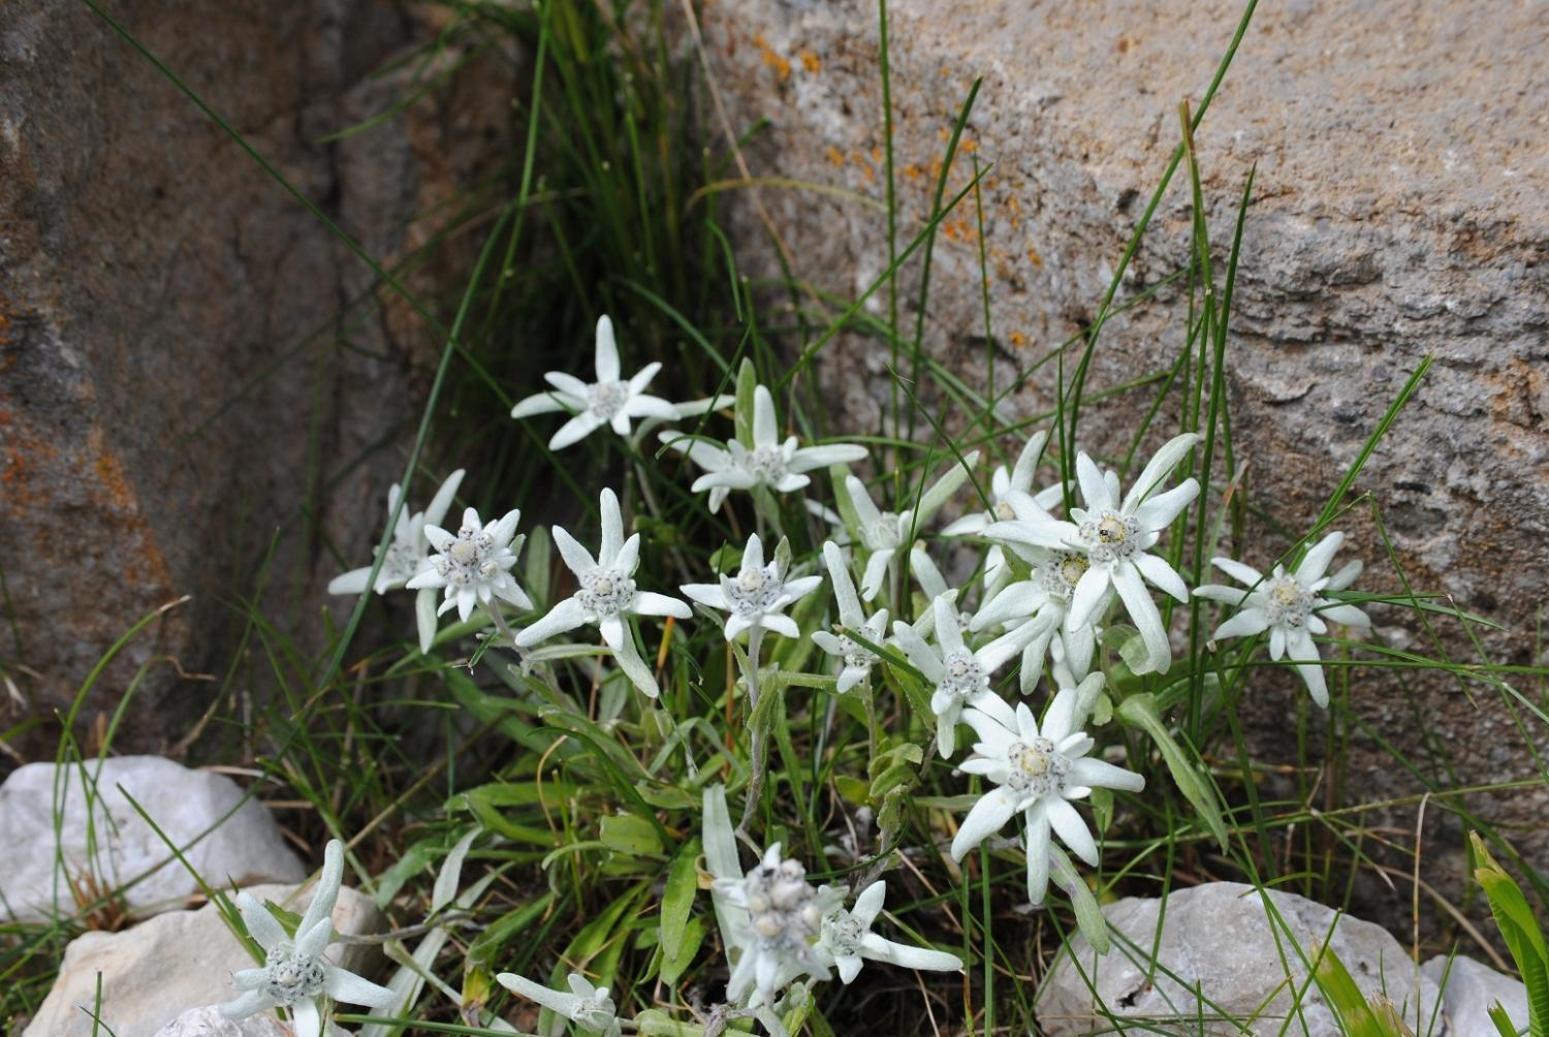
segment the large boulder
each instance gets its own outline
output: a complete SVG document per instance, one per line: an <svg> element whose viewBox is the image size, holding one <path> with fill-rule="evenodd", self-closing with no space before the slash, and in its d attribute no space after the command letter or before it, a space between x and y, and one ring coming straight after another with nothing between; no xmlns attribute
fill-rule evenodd
<svg viewBox="0 0 1549 1037"><path fill-rule="evenodd" d="M1367 998L1386 997L1414 1033L1448 1037L1452 1032L1441 1012L1442 994L1386 930L1290 893L1260 891L1240 883L1211 883L1175 892L1166 899L1127 898L1103 908L1114 944L1108 955L1097 955L1084 937L1077 936L1063 950L1037 992L1036 1014L1042 1032L1052 1037L1123 1032L1126 1024L1150 1032L1310 1037L1338 1037L1343 1032L1304 965L1326 944L1339 958Z"/></svg>
<svg viewBox="0 0 1549 1037"><path fill-rule="evenodd" d="M0 786L0 846L10 847L0 878L0 919L35 921L82 915L116 919L120 914L145 915L180 906L201 893L199 882L188 872L191 867L208 886L228 888L262 882L295 882L306 874L301 861L285 843L269 811L224 775L188 769L163 757L119 757L73 765L31 764L17 769Z"/></svg>
<svg viewBox="0 0 1549 1037"><path fill-rule="evenodd" d="M1258 167L1236 289L1228 365L1234 447L1250 498L1292 532L1305 530L1423 356L1436 364L1355 485L1351 500L1369 491L1411 583L1500 622L1506 630L1473 629L1495 661L1534 663L1536 616L1549 588L1549 240L1549 151L1542 147L1549 83L1541 74L1542 12L1512 0L1469 4L1261 4L1196 139L1215 243L1225 247L1249 167ZM1004 407L1012 419L1053 412L1056 364L1020 374L1091 323L1134 229L1179 140L1178 103L1200 100L1243 12L1240 0L1170 0L1093 5L889 0L900 250L924 228L950 131L976 76L984 79L946 185L949 199L982 170L983 242L973 196L944 220L936 240L923 344L935 359L976 389L1018 387ZM878 8L872 0L720 0L703 12L708 64L735 133L767 119L745 150L752 174L774 183L734 193L744 269L779 278L763 217L787 245L797 278L844 299L866 291L888 266ZM1365 802L1410 798L1376 823L1414 825L1423 772L1446 784L1479 785L1536 777L1531 746L1545 731L1498 687L1426 673L1354 670L1348 783ZM1108 321L1096 350L1087 388L1106 391L1168 367L1184 342L1187 298L1176 286ZM846 432L875 430L891 391L883 340L846 332L819 353L817 375ZM1122 305L1187 263L1192 215L1186 174L1177 175L1117 296ZM1242 718L1257 759L1294 761L1297 740L1285 738L1303 694L1288 673L1254 673ZM1468 808L1503 825L1539 868L1549 868L1549 788L1471 799ZM1122 456L1154 385L1082 410L1082 446ZM1456 623L1438 622L1439 648L1411 612L1376 606L1377 635L1394 646L1477 661L1475 645ZM1340 519L1375 591L1402 589L1365 502ZM1431 884L1454 892L1467 877L1455 824L1449 838L1424 839ZM1252 522L1242 556L1263 565L1291 546L1282 534ZM912 339L921 264L917 255L900 272L904 332ZM952 431L964 417L926 381L919 389ZM1367 888L1407 919L1410 893ZM866 304L872 319L888 317L885 285ZM988 257L988 341L980 257ZM1433 808L1427 828L1454 823Z"/></svg>
<svg viewBox="0 0 1549 1037"><path fill-rule="evenodd" d="M233 1000L230 974L255 964L212 904L194 910L165 913L120 933L90 932L76 938L66 948L58 978L22 1037L90 1037L111 1032L118 1037L152 1037L189 1010ZM348 887L342 889L332 917L336 932L346 936L370 935L382 929L383 917L369 898ZM373 946L336 944L327 952L331 960L352 971L368 973L381 963L381 953ZM302 913L310 899L312 887L256 886L247 891L261 901L269 900L294 913ZM190 1025L186 1033L210 1032L225 1037L221 1030L200 1031ZM239 1032L244 1035L264 1033L251 1026ZM93 1011L104 1025L94 1028Z"/></svg>
<svg viewBox="0 0 1549 1037"><path fill-rule="evenodd" d="M416 363L435 347L408 305L379 291L372 272L88 6L66 0L0 7L0 506L7 628L0 654L0 729L67 712L96 660L139 619L188 593L194 601L158 616L93 684L78 714L83 732L99 725L131 686L138 689L118 735L121 748L159 749L178 740L218 685L177 679L206 667L223 669L243 620L232 603L265 587L289 617L314 615L335 545L357 562L380 527L386 485L401 473ZM435 32L395 5L362 0L238 6L209 0L108 5L109 11L282 175L389 269L415 258L410 286L427 298L465 268L469 238L440 250L433 237L459 210L446 201L501 160L514 65L487 49L472 59L454 44L429 63L403 62L384 77L375 72ZM338 141L328 136L391 110L396 100L421 89L415 75L435 83L405 112ZM25 751L55 742L48 722L12 743Z"/></svg>

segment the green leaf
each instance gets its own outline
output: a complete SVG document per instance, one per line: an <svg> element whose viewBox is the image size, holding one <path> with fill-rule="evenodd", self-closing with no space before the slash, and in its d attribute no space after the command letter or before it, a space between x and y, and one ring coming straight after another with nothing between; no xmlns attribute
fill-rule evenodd
<svg viewBox="0 0 1549 1037"><path fill-rule="evenodd" d="M679 959L694 900L698 890L699 873L697 861L701 850L700 840L691 837L675 855L669 866L660 909L660 940L664 956L664 972L667 963Z"/></svg>
<svg viewBox="0 0 1549 1037"><path fill-rule="evenodd" d="M1331 947L1325 946L1319 954L1313 976L1331 1010L1340 1021L1343 1033L1349 1037L1413 1037L1412 1031L1406 1026L1390 1002L1380 996L1369 1003L1346 968Z"/></svg>
<svg viewBox="0 0 1549 1037"><path fill-rule="evenodd" d="M1487 895L1495 921L1522 977L1527 994L1529 1015L1528 1030L1530 1037L1549 1037L1549 952L1541 926L1517 883L1495 860L1477 832L1470 832L1470 841L1479 866L1473 873Z"/></svg>
<svg viewBox="0 0 1549 1037"><path fill-rule="evenodd" d="M600 821L600 839L607 846L616 852L635 857L648 856L653 857L662 856L663 846L655 827L651 822L632 814L612 814L603 816Z"/></svg>
<svg viewBox="0 0 1549 1037"><path fill-rule="evenodd" d="M754 400L757 383L756 371L752 359L744 358L738 372L734 416L735 435L738 442L750 449L754 447L753 428L755 405Z"/></svg>
<svg viewBox="0 0 1549 1037"><path fill-rule="evenodd" d="M705 926L702 918L695 916L687 920L675 954L668 954L664 944L663 955L659 975L663 983L670 987L675 986L682 975L692 963L702 945L705 932Z"/></svg>
<svg viewBox="0 0 1549 1037"><path fill-rule="evenodd" d="M1217 841L1223 853L1228 851L1229 843L1228 835L1213 787L1196 769L1172 736L1158 714L1154 696L1148 693L1130 695L1118 706L1118 716L1128 724L1144 731L1157 746L1177 787L1196 810Z"/></svg>

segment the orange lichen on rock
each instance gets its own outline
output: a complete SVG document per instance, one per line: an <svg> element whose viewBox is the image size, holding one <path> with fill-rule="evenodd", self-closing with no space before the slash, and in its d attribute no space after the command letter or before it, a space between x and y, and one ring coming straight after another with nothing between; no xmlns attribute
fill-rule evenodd
<svg viewBox="0 0 1549 1037"><path fill-rule="evenodd" d="M815 74L819 72L821 68L821 61L817 55L809 49L805 49L800 52L800 57L803 67L808 74Z"/></svg>
<svg viewBox="0 0 1549 1037"><path fill-rule="evenodd" d="M762 35L755 35L753 42L759 47L764 65L774 70L778 81L783 82L789 79L792 71L791 63L773 49Z"/></svg>

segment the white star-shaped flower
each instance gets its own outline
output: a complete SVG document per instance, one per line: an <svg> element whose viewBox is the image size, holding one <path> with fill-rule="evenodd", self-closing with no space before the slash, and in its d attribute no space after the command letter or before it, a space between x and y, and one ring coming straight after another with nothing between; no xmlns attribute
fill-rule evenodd
<svg viewBox="0 0 1549 1037"><path fill-rule="evenodd" d="M732 918L734 948L739 951L727 985L727 1001L738 1005L772 1004L782 989L801 976L829 979L829 958L816 947L824 917L843 904L841 893L829 887L813 888L806 880L804 867L794 859L783 859L779 842L770 846L759 864L740 877L716 878L712 889Z"/></svg>
<svg viewBox="0 0 1549 1037"><path fill-rule="evenodd" d="M390 488L388 502L389 522L398 511L393 541L389 546L372 589L378 594L402 588L419 572L429 552L430 544L425 534L426 526L440 526L451 505L465 472L460 469L451 474L441 486L425 511L410 514L406 506L400 512L401 487L395 483ZM416 613L421 652L430 651L437 627L436 588L421 588L416 595ZM350 570L334 578L327 586L328 593L336 595L356 595L366 591L371 566Z"/></svg>
<svg viewBox="0 0 1549 1037"><path fill-rule="evenodd" d="M860 593L863 600L870 601L879 593L899 551L911 547L916 532L925 525L967 479L979 456L977 450L964 457L961 464L955 464L921 495L917 507L897 512L882 512L870 496L863 481L852 475L846 477L845 486L860 525L859 536L870 553L861 583Z"/></svg>
<svg viewBox="0 0 1549 1037"><path fill-rule="evenodd" d="M963 971L963 961L954 954L890 941L870 931L882 908L886 893L886 881L878 880L861 892L850 909L838 908L823 917L817 949L836 967L843 984L850 984L861 970L865 960L879 961L910 969L930 971Z"/></svg>
<svg viewBox="0 0 1549 1037"><path fill-rule="evenodd" d="M544 413L563 412L573 416L550 438L549 447L557 451L577 442L606 425L623 438L630 435L632 418L652 418L662 421L674 421L680 418L679 408L663 399L645 394L644 390L661 368L660 362L652 362L627 381L621 380L619 355L610 318L604 314L597 322L595 353L596 382L588 384L564 372L547 372L544 377L554 389L530 396L517 403L510 414L515 419Z"/></svg>
<svg viewBox="0 0 1549 1037"><path fill-rule="evenodd" d="M497 598L523 609L531 609L533 604L511 574L524 538L515 537L520 511L513 508L494 524L486 527L472 507L464 511L462 524L455 535L436 525L425 525L424 534L438 553L425 559L419 572L405 585L411 589L444 589L444 600L436 613L444 613L455 607L461 620L466 621L477 604L491 613L495 612Z"/></svg>
<svg viewBox="0 0 1549 1037"><path fill-rule="evenodd" d="M596 558L560 526L552 527L553 538L567 567L575 574L579 588L516 636L516 646L527 649L549 638L584 625L595 625L632 682L649 697L656 698L660 692L653 673L641 658L627 622L628 615L665 616L687 619L693 615L687 603L669 596L637 590L633 575L639 563L640 533L625 539L618 501L612 490L605 488L600 493L601 544Z"/></svg>
<svg viewBox="0 0 1549 1037"><path fill-rule="evenodd" d="M1162 557L1147 552L1159 541L1160 533L1198 496L1199 484L1191 477L1168 492L1156 492L1200 437L1191 433L1173 438L1150 460L1122 501L1117 473L1100 470L1084 452L1077 456L1077 476L1085 509L1071 509L1071 522L1054 519L1014 520L992 524L984 533L989 538L1062 552L1074 551L1084 555L1088 565L1074 588L1065 619L1066 628L1072 630L1102 616L1116 591L1147 648L1147 657L1138 673L1165 672L1171 661L1171 650L1160 612L1146 587L1147 581L1181 601L1188 601L1188 590L1181 577Z"/></svg>
<svg viewBox="0 0 1549 1037"><path fill-rule="evenodd" d="M868 456L865 447L849 444L827 444L801 448L795 435L780 441L772 395L766 387L760 385L755 388L751 449L736 440L727 441L724 447L667 430L659 435L663 443L685 455L705 472L690 486L693 492L710 491L709 510L716 513L731 490L749 490L762 485L782 494L805 488L811 481L806 472L831 465L857 462Z"/></svg>
<svg viewBox="0 0 1549 1037"><path fill-rule="evenodd" d="M930 705L937 718L937 749L942 758L950 758L955 750L955 731L965 708L987 698L1000 701L990 687L990 675L1024 647L1032 633L1026 625L999 637L975 651L970 651L964 642L953 604L940 596L932 602L938 646L929 645L911 625L898 621L893 626L894 635L912 663L934 687Z"/></svg>
<svg viewBox="0 0 1549 1037"><path fill-rule="evenodd" d="M395 998L394 991L371 982L332 963L323 954L334 938L332 914L339 893L343 872L343 845L334 839L325 848L325 864L310 903L292 938L264 906L246 891L237 894L237 903L249 934L267 953L264 967L241 970L232 975L233 984L242 994L219 1008L227 1018L237 1019L279 1007L288 1010L297 1037L321 1037L328 999L375 1008L386 1008Z"/></svg>
<svg viewBox="0 0 1549 1037"><path fill-rule="evenodd" d="M1014 506L1019 500L1029 499L1046 512L1062 498L1062 487L1057 484L1035 493L1032 487L1038 461L1041 456L1048 437L1047 431L1040 431L1030 438L1010 471L1004 466L997 467L991 478L990 507L984 511L969 513L949 524L941 531L943 536L981 535L993 523L1017 518ZM985 598L992 597L1009 575L1002 549L997 545L992 546L986 557L985 576Z"/></svg>
<svg viewBox="0 0 1549 1037"><path fill-rule="evenodd" d="M621 1034L621 1022L608 988L595 986L580 973L572 972L567 977L568 991L559 991L536 983L518 974L506 972L497 974L495 978L503 986L517 994L547 1008L575 1024L583 1033L617 1037Z"/></svg>
<svg viewBox="0 0 1549 1037"><path fill-rule="evenodd" d="M1269 577L1242 563L1226 557L1213 558L1213 565L1250 589L1205 584L1194 591L1200 597L1236 606L1239 610L1216 629L1212 641L1268 633L1270 657L1276 661L1289 656L1317 706L1327 708L1328 692L1317 647L1312 636L1327 633L1327 621L1354 627L1370 627L1370 619L1359 607L1320 596L1322 592L1345 590L1360 574L1360 563L1352 563L1331 577L1324 576L1333 556L1344 541L1344 533L1332 532L1313 546L1290 574L1277 564Z"/></svg>
<svg viewBox="0 0 1549 1037"><path fill-rule="evenodd" d="M753 628L766 629L790 638L800 637L800 631L794 619L781 613L783 609L815 589L821 582L821 577L815 575L788 580L778 560L764 564L763 544L757 534L749 536L737 576L721 575L719 584L688 584L680 587L685 596L708 607L730 613L724 629L728 641Z"/></svg>
<svg viewBox="0 0 1549 1037"><path fill-rule="evenodd" d="M823 551L838 607L840 626L855 632L873 644L881 645L886 635L888 615L887 609L879 609L869 618L865 617L841 549L830 540L824 544ZM837 691L842 694L866 680L877 657L846 634L819 629L812 634L812 640L823 650L841 661L842 667L837 679Z"/></svg>
<svg viewBox="0 0 1549 1037"><path fill-rule="evenodd" d="M999 830L1019 811L1025 816L1028 896L1035 906L1044 900L1049 874L1051 830L1081 859L1093 867L1099 863L1097 846L1086 824L1069 801L1085 798L1097 787L1139 792L1145 785L1141 775L1087 756L1094 742L1078 728L1085 721L1082 700L1095 698L1094 690L1101 688L1101 675L1093 674L1080 688L1062 687L1048 707L1041 728L1025 703L1013 708L993 694L979 698L963 717L979 736L974 755L960 766L964 772L982 775L997 785L974 804L952 841L951 853L959 862L968 851Z"/></svg>

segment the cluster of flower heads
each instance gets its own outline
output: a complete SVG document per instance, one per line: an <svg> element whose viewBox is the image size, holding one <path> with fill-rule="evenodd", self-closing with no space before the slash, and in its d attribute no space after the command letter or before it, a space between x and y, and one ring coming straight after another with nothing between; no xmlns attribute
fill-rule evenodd
<svg viewBox="0 0 1549 1037"><path fill-rule="evenodd" d="M746 638L752 662L744 683L757 695L758 646L765 633L793 639L806 634L834 660L838 693L867 689L878 661L913 670L928 686L938 754L952 758L963 726L974 733L973 753L958 767L991 785L964 818L950 845L957 860L1021 816L1029 899L1041 904L1051 876L1075 896L1088 895L1065 852L1097 867L1098 845L1076 805L1097 789L1142 791L1142 776L1093 754L1095 743L1085 730L1105 692L1100 654L1106 632L1130 642L1122 653L1132 674L1165 673L1173 661L1167 623L1154 591L1183 604L1191 591L1166 556L1162 537L1199 496L1198 481L1174 476L1198 444L1195 434L1177 435L1152 456L1126 491L1118 473L1077 452L1072 484L1034 485L1048 435L1033 434L1010 469L997 468L976 506L939 532L986 545L979 580L950 588L920 537L934 518L971 480L979 455L959 456L935 482L906 495L907 506L887 511L848 465L866 459L866 448L842 442L803 446L795 436L782 437L772 393L760 384L746 395L745 436L722 441L665 429L659 441L702 471L691 485L716 513L732 491L782 495L806 491L815 471L830 469L840 514L811 499L806 508L836 527L818 559L794 564L783 540L770 555L758 534L743 543L737 568L679 590L721 624L727 641ZM407 516L397 485L388 496L395 537L377 567L346 572L329 587L336 593L417 589L421 650L433 649L439 615L455 608L464 623L479 611L520 654L586 625L592 627L633 685L654 700L660 692L637 638L633 619L693 620L688 601L637 586L642 534L627 536L618 498L609 488L600 493L601 539L595 555L558 525L551 534L577 589L539 614L512 574L522 543L517 510L486 526L470 507L456 533L439 527L464 474L448 479L425 512ZM719 830L725 802L706 800L705 841L725 943L733 958L728 1000L752 1011L771 1006L778 992L799 978L825 979L834 968L847 983L867 958L915 968L960 968L956 956L888 942L870 932L884 897L881 882L866 888L847 911L841 892L808 884L802 866L771 846L761 863L743 873L728 828ZM1211 642L1267 633L1271 658L1289 658L1320 707L1328 696L1314 635L1370 623L1361 609L1329 594L1350 587L1360 563L1326 574L1343 535L1330 532L1288 571L1277 565L1268 577L1228 557L1213 564L1244 586L1200 585L1193 593L1236 610L1218 625ZM716 397L677 406L644 393L659 364L623 381L612 326L605 316L598 322L595 384L556 371L545 375L553 390L520 402L512 415L570 414L548 445L556 451L605 426L637 446L650 427L732 407L737 397ZM577 974L566 993L505 974L500 981L595 1033L618 1032L611 999ZM818 589L826 573L835 603L833 628L803 631L786 609ZM1041 717L997 687L997 672L1020 658L1014 689L1029 696L1047 673L1053 692ZM910 608L915 618L890 617L888 606ZM923 593L919 599L901 584L911 577Z"/></svg>

